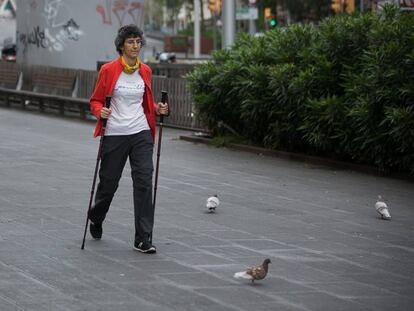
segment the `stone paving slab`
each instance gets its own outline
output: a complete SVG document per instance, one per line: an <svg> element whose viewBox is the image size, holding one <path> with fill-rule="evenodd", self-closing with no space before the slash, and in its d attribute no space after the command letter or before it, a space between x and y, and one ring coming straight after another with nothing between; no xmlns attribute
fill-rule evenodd
<svg viewBox="0 0 414 311"><path fill-rule="evenodd" d="M156 255L145 255L133 251L133 215L130 170L127 166L105 223L103 239L95 242L88 234L85 251L80 248L99 140L92 139L93 124L10 109L0 108L0 267L0 310L71 310L121 310L148 310L152 311L191 310L237 311L248 310L376 310L412 310L414 303L414 208L414 187L412 182L260 155L182 141L177 138L189 132L165 128L162 148L154 236L158 251ZM261 261L267 257L272 260L268 278L255 284L233 279L233 274ZM373 206L379 193L388 200L393 219L389 221L380 220ZM205 212L205 199L216 193L222 202L214 215Z"/></svg>

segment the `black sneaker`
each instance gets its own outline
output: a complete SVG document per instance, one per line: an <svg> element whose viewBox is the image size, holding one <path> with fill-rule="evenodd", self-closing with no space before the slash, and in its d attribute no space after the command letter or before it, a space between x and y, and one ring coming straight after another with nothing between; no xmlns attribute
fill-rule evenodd
<svg viewBox="0 0 414 311"><path fill-rule="evenodd" d="M94 239L99 240L101 239L103 230L102 229L102 223L98 224L99 223L95 224L91 222L90 225L90 231L91 235Z"/></svg>
<svg viewBox="0 0 414 311"><path fill-rule="evenodd" d="M146 253L156 253L156 247L154 246L149 242L143 242L145 241L137 242L137 240L134 244L134 250L141 251L139 252Z"/></svg>

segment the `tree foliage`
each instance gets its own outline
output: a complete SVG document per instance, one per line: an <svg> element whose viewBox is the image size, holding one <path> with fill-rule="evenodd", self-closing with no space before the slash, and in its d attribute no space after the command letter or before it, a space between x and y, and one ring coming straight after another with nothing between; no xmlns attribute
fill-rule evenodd
<svg viewBox="0 0 414 311"><path fill-rule="evenodd" d="M345 15L325 19L318 26L306 25L292 25L283 30L277 29L257 38L242 34L232 49L216 52L212 61L195 69L188 77L199 117L216 135L220 130L219 124L226 124L244 138L254 144L277 149L304 152L374 165L383 170L414 171L414 14L399 11L397 7L387 6L380 15L367 14L350 16Z"/></svg>

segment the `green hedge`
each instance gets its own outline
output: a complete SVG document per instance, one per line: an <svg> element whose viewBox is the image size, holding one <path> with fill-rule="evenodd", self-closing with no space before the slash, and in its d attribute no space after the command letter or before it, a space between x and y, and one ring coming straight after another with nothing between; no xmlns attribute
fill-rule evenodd
<svg viewBox="0 0 414 311"><path fill-rule="evenodd" d="M381 14L345 15L326 19L317 26L307 25L292 25L285 29L266 32L264 36L255 38L245 34L240 35L232 49L216 51L211 62L199 66L187 76L196 105L196 110L200 119L217 136L224 124L243 139L253 144L270 148L332 157L338 159L373 165L384 171L400 171L414 173L414 13L402 12L394 6L386 6Z"/></svg>

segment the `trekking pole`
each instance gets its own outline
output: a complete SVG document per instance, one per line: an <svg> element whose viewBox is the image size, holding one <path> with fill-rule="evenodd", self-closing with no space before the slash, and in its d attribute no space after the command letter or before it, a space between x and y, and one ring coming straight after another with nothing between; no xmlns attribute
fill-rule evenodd
<svg viewBox="0 0 414 311"><path fill-rule="evenodd" d="M95 169L92 186L88 209L87 214L84 232L82 244L81 249L83 250L85 245L85 241L89 219L89 213L91 209L92 204L94 195L95 187L97 176L99 165L102 156L103 144L104 136L106 127L107 119L107 118L103 119L102 120L102 127L100 140L97 157ZM111 96L106 96L105 105L106 109L110 107Z"/></svg>
<svg viewBox="0 0 414 311"><path fill-rule="evenodd" d="M158 180L159 164L161 149L162 134L163 124L164 115L162 114L160 115L159 128L158 138L157 155L156 165L155 176L154 188L153 203L153 208L155 212L156 200L157 188ZM168 103L168 94L166 91L162 91L162 94L161 101L163 104ZM165 116L169 116L170 112L170 107L168 107L168 112ZM150 241L152 244L152 231L150 237Z"/></svg>

